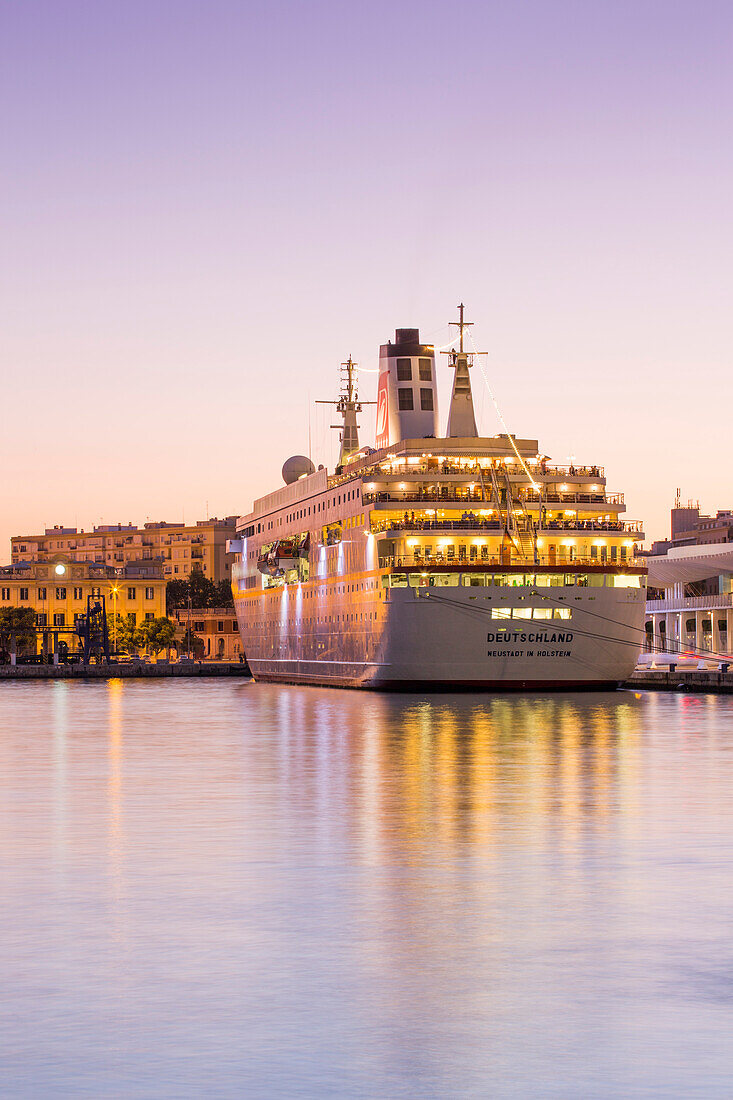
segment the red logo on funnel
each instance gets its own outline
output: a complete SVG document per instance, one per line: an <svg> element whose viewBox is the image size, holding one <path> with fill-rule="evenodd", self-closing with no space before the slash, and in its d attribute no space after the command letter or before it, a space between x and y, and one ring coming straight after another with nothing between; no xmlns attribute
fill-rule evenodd
<svg viewBox="0 0 733 1100"><path fill-rule="evenodd" d="M388 371L384 371L380 376L379 380L377 404L376 429L376 448L388 447L389 441L388 404Z"/></svg>

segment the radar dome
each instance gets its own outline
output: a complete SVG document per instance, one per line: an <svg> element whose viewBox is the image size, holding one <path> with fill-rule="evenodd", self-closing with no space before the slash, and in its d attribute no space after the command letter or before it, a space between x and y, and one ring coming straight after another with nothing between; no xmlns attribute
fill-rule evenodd
<svg viewBox="0 0 733 1100"><path fill-rule="evenodd" d="M309 458L301 455L296 455L287 459L282 468L282 475L283 479L287 485L292 484L304 475L308 475L315 472L315 466Z"/></svg>

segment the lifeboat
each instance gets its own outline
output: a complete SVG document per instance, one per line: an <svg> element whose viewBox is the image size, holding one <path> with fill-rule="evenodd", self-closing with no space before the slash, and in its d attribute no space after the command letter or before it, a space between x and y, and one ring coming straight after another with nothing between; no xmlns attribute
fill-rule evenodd
<svg viewBox="0 0 733 1100"><path fill-rule="evenodd" d="M302 541L295 539L287 539L279 541L263 552L258 559L258 571L264 575L272 577L280 577L292 570L297 570L303 557L307 558L309 547L309 540L307 534Z"/></svg>

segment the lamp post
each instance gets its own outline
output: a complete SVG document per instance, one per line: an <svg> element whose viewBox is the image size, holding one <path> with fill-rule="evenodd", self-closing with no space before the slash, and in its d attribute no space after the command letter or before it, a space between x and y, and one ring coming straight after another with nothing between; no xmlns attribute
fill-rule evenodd
<svg viewBox="0 0 733 1100"><path fill-rule="evenodd" d="M117 615L116 609L117 605L117 595L119 590L117 585L112 585L111 589L113 601L113 649L116 657L117 653L117 625L116 621Z"/></svg>
<svg viewBox="0 0 733 1100"><path fill-rule="evenodd" d="M188 637L187 656L189 660L191 657L191 613L192 605L190 591L187 602L188 606Z"/></svg>

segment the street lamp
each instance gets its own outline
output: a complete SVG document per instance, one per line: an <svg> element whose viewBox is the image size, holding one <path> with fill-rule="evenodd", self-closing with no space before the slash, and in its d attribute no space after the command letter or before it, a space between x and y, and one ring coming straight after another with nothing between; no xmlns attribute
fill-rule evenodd
<svg viewBox="0 0 733 1100"><path fill-rule="evenodd" d="M116 620L117 616L116 607L117 596L119 589L117 585L112 585L111 589L113 601L113 649L116 656L117 652L117 625Z"/></svg>

